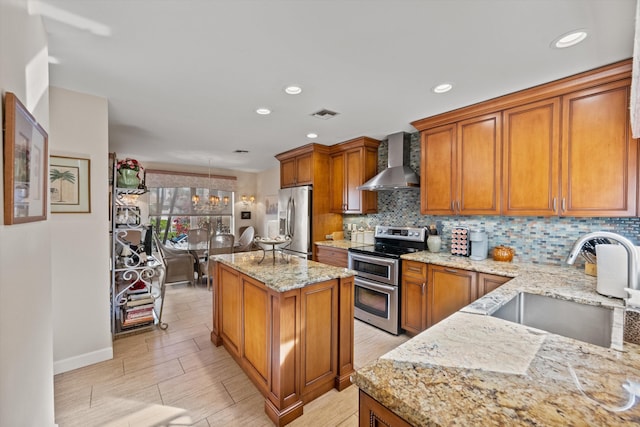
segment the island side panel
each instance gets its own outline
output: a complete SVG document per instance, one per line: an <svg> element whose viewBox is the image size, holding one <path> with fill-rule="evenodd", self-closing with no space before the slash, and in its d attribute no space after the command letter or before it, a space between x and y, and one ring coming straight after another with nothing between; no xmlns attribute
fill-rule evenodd
<svg viewBox="0 0 640 427"><path fill-rule="evenodd" d="M335 388L340 391L351 385L351 375L355 372L354 367L354 277L349 277L340 279L339 286L339 308L338 331L338 371L335 380Z"/></svg>
<svg viewBox="0 0 640 427"><path fill-rule="evenodd" d="M220 314L220 334L226 349L236 358L240 357L241 351L242 325L242 278L240 273L235 270L220 264L217 289L219 293L219 301L218 310Z"/></svg>
<svg viewBox="0 0 640 427"><path fill-rule="evenodd" d="M334 387L334 380L337 374L338 336L338 280L334 279L305 287L301 289L301 319L303 327L301 333L302 364L301 375L302 379L301 389L302 399L306 403L325 393Z"/></svg>
<svg viewBox="0 0 640 427"><path fill-rule="evenodd" d="M278 426L285 425L301 415L303 411L303 402L300 395L301 351L300 340L301 321L300 310L300 289L280 293L272 291L269 295L269 299L271 318L270 324L271 330L271 363L270 380L265 395L265 411L271 420Z"/></svg>
<svg viewBox="0 0 640 427"><path fill-rule="evenodd" d="M212 280L212 330L210 337L211 342L218 347L222 344L222 338L220 332L220 322L219 299L219 289L218 282L220 263L213 261L209 261L214 263L213 269L209 269L213 276L207 280Z"/></svg>
<svg viewBox="0 0 640 427"><path fill-rule="evenodd" d="M263 388L267 388L269 374L271 346L270 347L269 336L270 332L269 293L264 285L243 275L242 278L242 303L243 307L242 314L243 318L242 337L242 358L249 366L255 376L255 380L263 384Z"/></svg>

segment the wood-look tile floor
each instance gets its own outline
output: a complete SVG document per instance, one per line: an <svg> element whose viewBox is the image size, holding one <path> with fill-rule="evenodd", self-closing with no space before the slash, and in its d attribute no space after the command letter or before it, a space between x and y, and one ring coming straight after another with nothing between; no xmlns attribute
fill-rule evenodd
<svg viewBox="0 0 640 427"><path fill-rule="evenodd" d="M156 329L114 340L114 359L54 376L55 418L60 427L83 426L198 426L273 426L264 411L264 398L223 347L215 347L210 340L212 321L211 293L203 286L178 285L167 287L163 320L170 324L167 330ZM334 389L304 406L304 415L292 422L290 426L358 426L358 389L353 385L339 393ZM360 368L408 339L404 334L397 337L355 320L355 369Z"/></svg>

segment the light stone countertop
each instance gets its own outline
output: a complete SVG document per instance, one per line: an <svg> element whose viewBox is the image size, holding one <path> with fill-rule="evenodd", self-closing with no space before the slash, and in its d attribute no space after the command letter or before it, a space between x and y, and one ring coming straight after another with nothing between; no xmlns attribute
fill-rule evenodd
<svg viewBox="0 0 640 427"><path fill-rule="evenodd" d="M354 271L343 268L335 267L292 256L287 257L288 263L277 253L274 265L271 253L267 252L262 263L258 263L262 257L261 251L251 251L232 254L216 255L211 257L212 260L229 266L263 283L268 287L278 292L283 292L303 287L311 284L338 278L347 278L355 275Z"/></svg>
<svg viewBox="0 0 640 427"><path fill-rule="evenodd" d="M316 245L344 249L367 246L371 246L371 244L366 244L362 242L356 242L349 240L327 240L321 241L314 242Z"/></svg>
<svg viewBox="0 0 640 427"><path fill-rule="evenodd" d="M628 393L621 387L629 379L640 383L640 346L625 342L622 351L597 346L488 316L521 291L545 295L595 305L614 307L614 338L622 344L622 300L601 296L595 292L596 279L571 266L552 266L498 262L491 260L473 261L465 257L420 252L401 256L406 259L515 278L386 354L375 362L357 371L352 378L358 387L398 415L416 426L427 425L638 425L640 421L640 404L625 412L610 412L579 393L569 370L570 364L588 395L613 407L622 406L627 402Z"/></svg>

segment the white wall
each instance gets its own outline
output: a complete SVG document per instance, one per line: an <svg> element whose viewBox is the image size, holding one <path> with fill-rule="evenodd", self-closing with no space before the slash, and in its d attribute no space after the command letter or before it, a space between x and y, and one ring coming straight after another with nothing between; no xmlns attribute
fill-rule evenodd
<svg viewBox="0 0 640 427"><path fill-rule="evenodd" d="M265 200L267 196L277 196L280 185L280 167L276 167L257 174L256 199L256 234L262 236L267 236L267 224L269 220L276 220L278 215L266 215L265 210ZM275 200L277 204L277 198Z"/></svg>
<svg viewBox="0 0 640 427"><path fill-rule="evenodd" d="M52 322L51 258L50 220L8 226L0 225L0 426L54 426ZM0 89L3 101L6 92L14 92L48 133L49 127L47 46L46 37L40 17L28 15L26 0L0 0ZM1 223L5 224L3 215L0 211Z"/></svg>
<svg viewBox="0 0 640 427"><path fill-rule="evenodd" d="M49 100L51 130L49 142L51 155L85 158L90 160L90 185L91 213L51 214L51 235L53 307L53 347L54 373L63 372L112 358L113 354L110 327L109 261L108 186L108 105L106 99L51 86Z"/></svg>

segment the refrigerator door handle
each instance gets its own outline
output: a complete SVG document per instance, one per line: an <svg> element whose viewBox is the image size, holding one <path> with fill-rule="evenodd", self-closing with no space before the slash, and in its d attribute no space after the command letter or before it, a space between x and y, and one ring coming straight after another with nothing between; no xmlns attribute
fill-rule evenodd
<svg viewBox="0 0 640 427"><path fill-rule="evenodd" d="M295 218L296 214L295 209L295 200L292 198L289 199L288 214L288 225L289 229L288 232L291 237L293 237L295 232Z"/></svg>

